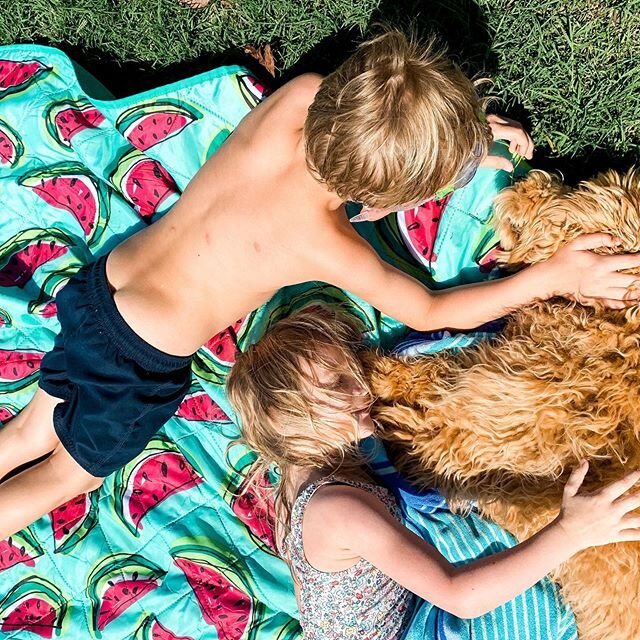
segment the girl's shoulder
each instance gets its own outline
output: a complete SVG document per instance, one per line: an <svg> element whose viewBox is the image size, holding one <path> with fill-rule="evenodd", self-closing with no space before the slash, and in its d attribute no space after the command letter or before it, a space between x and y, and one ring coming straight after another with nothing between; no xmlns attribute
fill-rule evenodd
<svg viewBox="0 0 640 640"><path fill-rule="evenodd" d="M301 499L306 494L310 496L315 494L318 490L322 489L323 493L343 489L347 487L351 487L355 489L376 495L392 495L390 491L385 487L376 482L369 476L363 472L356 475L345 475L337 473L333 473L314 481L302 488L298 495L297 499Z"/></svg>
<svg viewBox="0 0 640 640"><path fill-rule="evenodd" d="M353 550L352 533L353 519L374 522L381 516L389 518L389 513L395 506L395 501L386 489L371 482L332 475L310 483L300 492L292 508L290 528L286 541L293 567L303 575L310 570L331 573L352 569L362 561L361 556Z"/></svg>
<svg viewBox="0 0 640 640"><path fill-rule="evenodd" d="M305 543L310 542L310 533L315 532L312 537L321 545L334 546L349 537L349 523L355 517L365 520L382 516L401 521L401 513L395 498L389 490L374 482L372 478L363 473L349 476L333 473L315 478L298 488L291 497L289 518L280 517L276 519L276 533L277 545L283 557L290 557L292 550L295 556L303 547L303 522L305 533ZM276 510L283 506L276 503Z"/></svg>
<svg viewBox="0 0 640 640"><path fill-rule="evenodd" d="M348 477L332 474L311 483L302 489L298 495L292 507L292 514L291 525L301 524L302 519L310 518L321 521L334 522L350 515L354 508L382 508L395 514L397 510L397 503L392 493L387 489L369 479Z"/></svg>

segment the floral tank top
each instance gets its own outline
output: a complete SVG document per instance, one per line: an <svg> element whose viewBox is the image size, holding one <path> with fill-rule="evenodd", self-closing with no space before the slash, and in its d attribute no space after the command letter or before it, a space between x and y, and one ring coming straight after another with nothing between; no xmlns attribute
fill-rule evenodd
<svg viewBox="0 0 640 640"><path fill-rule="evenodd" d="M292 566L300 584L300 620L305 640L399 640L411 619L414 595L362 558L352 567L336 572L325 572L317 570L308 563L304 554L302 538L302 525L305 508L312 496L319 487L326 484L345 484L363 489L377 496L396 519L400 520L400 513L394 498L386 488L369 483L330 476L309 485L298 496L292 508L290 533L284 542L284 548L289 554Z"/></svg>

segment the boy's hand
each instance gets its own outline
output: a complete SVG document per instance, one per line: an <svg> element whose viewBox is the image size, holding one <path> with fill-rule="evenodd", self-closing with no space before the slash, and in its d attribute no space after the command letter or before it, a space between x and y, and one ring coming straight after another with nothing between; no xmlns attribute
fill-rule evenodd
<svg viewBox="0 0 640 640"><path fill-rule="evenodd" d="M556 523L566 535L571 545L579 549L616 542L640 540L640 515L631 513L640 507L640 494L623 495L640 480L640 470L634 471L597 491L586 493L578 493L588 470L588 463L584 460L571 474L565 486L561 512Z"/></svg>
<svg viewBox="0 0 640 640"><path fill-rule="evenodd" d="M623 308L640 298L640 292L637 287L640 276L619 272L622 270L640 267L640 254L599 255L590 250L603 246L612 247L619 244L620 240L604 233L593 233L579 236L561 248L545 263L539 264L549 270L545 277L548 283L553 289L550 295L557 295L571 297L584 304L595 299L610 308Z"/></svg>
<svg viewBox="0 0 640 640"><path fill-rule="evenodd" d="M486 115L486 121L492 132L493 140L505 140L509 142L509 151L513 154L517 154L529 160L533 157L534 145L531 138L520 123L504 116L500 116L493 114ZM509 172L513 171L513 164L507 159L500 156L496 156L488 155L482 162L480 166L487 168L494 168L504 170Z"/></svg>

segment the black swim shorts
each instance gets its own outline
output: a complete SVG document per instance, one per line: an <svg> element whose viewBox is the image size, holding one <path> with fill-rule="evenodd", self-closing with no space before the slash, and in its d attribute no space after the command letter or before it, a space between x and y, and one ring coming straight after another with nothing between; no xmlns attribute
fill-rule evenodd
<svg viewBox="0 0 640 640"><path fill-rule="evenodd" d="M106 276L106 255L78 271L56 297L58 313L61 329L55 340L54 348L44 356L41 366L40 387L49 394L63 400L54 409L54 428L63 446L81 467L96 477L104 477L123 466L141 452L152 437L176 411L187 392L191 381L191 356L176 356L167 354L147 343L132 330L118 311Z"/></svg>

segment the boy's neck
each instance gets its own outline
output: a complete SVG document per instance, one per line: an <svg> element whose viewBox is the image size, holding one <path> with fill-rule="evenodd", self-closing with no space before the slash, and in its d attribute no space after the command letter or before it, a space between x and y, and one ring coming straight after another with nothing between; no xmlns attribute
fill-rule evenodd
<svg viewBox="0 0 640 640"><path fill-rule="evenodd" d="M297 161L304 166L305 172L313 191L313 197L321 208L332 212L341 208L346 203L339 195L332 191L323 183L316 178L310 170L307 164L304 143L304 137L302 129L296 147Z"/></svg>

